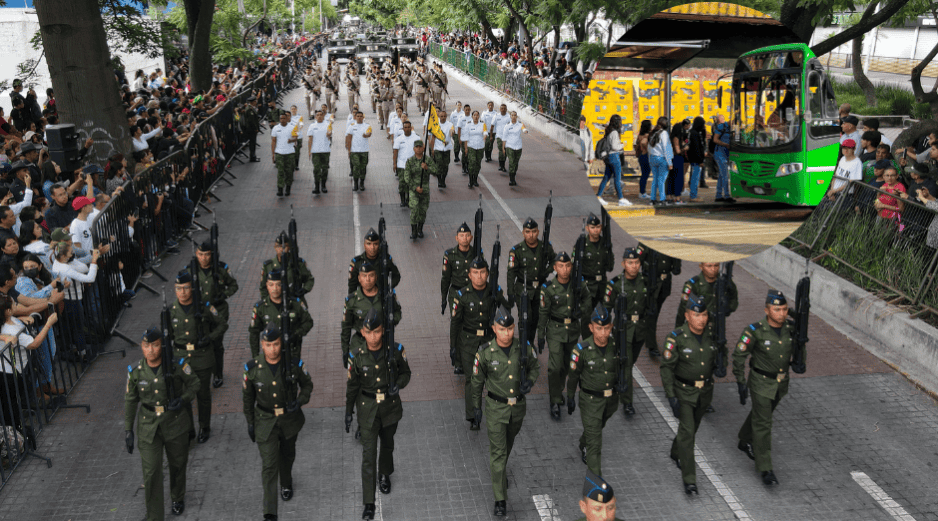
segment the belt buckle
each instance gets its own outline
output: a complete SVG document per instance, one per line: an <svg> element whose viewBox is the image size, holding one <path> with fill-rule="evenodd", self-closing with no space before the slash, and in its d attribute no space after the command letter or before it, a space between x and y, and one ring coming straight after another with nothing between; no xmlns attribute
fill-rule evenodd
<svg viewBox="0 0 938 521"><path fill-rule="evenodd" d="M476 335L477 337L481 337L484 336L485 330L476 330Z"/></svg>
<svg viewBox="0 0 938 521"><path fill-rule="evenodd" d="M661 280L666 280L667 276L667 274L661 274L660 276Z"/></svg>
<svg viewBox="0 0 938 521"><path fill-rule="evenodd" d="M154 406L154 410L157 416L163 415L162 414L166 411L165 410L164 406Z"/></svg>
<svg viewBox="0 0 938 521"><path fill-rule="evenodd" d="M776 379L779 384L780 383L785 380L786 376L787 376L786 373L781 373L776 376Z"/></svg>
<svg viewBox="0 0 938 521"><path fill-rule="evenodd" d="M695 388L701 389L704 387L705 381L703 380L696 380L694 384Z"/></svg>
<svg viewBox="0 0 938 521"><path fill-rule="evenodd" d="M570 324L572 323L572 319L568 318L563 319L563 321L564 325Z"/></svg>
<svg viewBox="0 0 938 521"><path fill-rule="evenodd" d="M380 392L376 392L375 397L376 395L376 403L380 403L384 401L385 399L385 394Z"/></svg>
<svg viewBox="0 0 938 521"><path fill-rule="evenodd" d="M634 314L632 315L631 316L631 321L637 323L639 320L639 316L638 314Z"/></svg>
<svg viewBox="0 0 938 521"><path fill-rule="evenodd" d="M607 389L603 391L603 397L611 397L613 393L613 390L611 389Z"/></svg>
<svg viewBox="0 0 938 521"><path fill-rule="evenodd" d="M187 344L186 345L186 350L189 351L194 351L195 349L195 344L189 343Z"/></svg>
<svg viewBox="0 0 938 521"><path fill-rule="evenodd" d="M595 278L596 281L601 281L602 279L602 275L597 275Z"/></svg>
<svg viewBox="0 0 938 521"><path fill-rule="evenodd" d="M515 405L517 403L518 399L515 397L509 397L511 398L507 398L507 404L511 406Z"/></svg>
<svg viewBox="0 0 938 521"><path fill-rule="evenodd" d="M274 410L274 413L275 417L278 417L284 414L284 410L285 409L276 407L272 410Z"/></svg>

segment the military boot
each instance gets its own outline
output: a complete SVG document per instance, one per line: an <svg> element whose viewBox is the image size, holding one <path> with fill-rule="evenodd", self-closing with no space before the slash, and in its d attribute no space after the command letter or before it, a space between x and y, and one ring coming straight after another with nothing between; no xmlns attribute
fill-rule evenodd
<svg viewBox="0 0 938 521"><path fill-rule="evenodd" d="M353 179L353 192L358 191L359 189L359 180L357 179Z"/></svg>
<svg viewBox="0 0 938 521"><path fill-rule="evenodd" d="M321 190L323 194L329 193L328 192L328 190L326 188L326 182L324 179L321 183Z"/></svg>
<svg viewBox="0 0 938 521"><path fill-rule="evenodd" d="M315 181L315 185L314 188L311 193L314 194L320 194L320 183L319 181Z"/></svg>
<svg viewBox="0 0 938 521"><path fill-rule="evenodd" d="M424 238L423 227L423 222L417 224L417 236L420 238Z"/></svg>
<svg viewBox="0 0 938 521"><path fill-rule="evenodd" d="M406 201L406 196L405 192L401 192L399 193L400 197L400 207L405 207L407 206Z"/></svg>
<svg viewBox="0 0 938 521"><path fill-rule="evenodd" d="M411 225L412 232L410 236L411 239L414 240L418 238L417 231L417 227L416 223Z"/></svg>

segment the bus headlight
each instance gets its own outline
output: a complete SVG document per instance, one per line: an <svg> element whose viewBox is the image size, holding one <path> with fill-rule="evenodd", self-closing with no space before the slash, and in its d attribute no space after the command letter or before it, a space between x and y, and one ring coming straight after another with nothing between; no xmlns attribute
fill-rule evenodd
<svg viewBox="0 0 938 521"><path fill-rule="evenodd" d="M803 168L803 163L789 163L780 165L776 173L775 177L782 177L790 175L796 173L800 172Z"/></svg>
<svg viewBox="0 0 938 521"><path fill-rule="evenodd" d="M733 161L728 161L727 164L727 170L729 174L734 174L738 173L738 169L737 164Z"/></svg>

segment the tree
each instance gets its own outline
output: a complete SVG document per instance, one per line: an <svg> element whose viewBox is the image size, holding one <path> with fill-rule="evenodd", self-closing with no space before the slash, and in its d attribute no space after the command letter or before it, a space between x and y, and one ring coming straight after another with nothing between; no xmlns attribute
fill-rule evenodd
<svg viewBox="0 0 938 521"><path fill-rule="evenodd" d="M862 57L863 37L862 35L852 40L852 67L854 79L865 95L867 105L872 107L876 105L876 96L875 87L866 75L863 69ZM877 4L872 1L867 7L857 23L864 23L873 13Z"/></svg>
<svg viewBox="0 0 938 521"><path fill-rule="evenodd" d="M191 89L207 91L211 88L212 76L212 59L210 43L213 28L212 23L215 10L215 0L184 0L184 4L187 21L187 29L189 48L189 70Z"/></svg>
<svg viewBox="0 0 938 521"><path fill-rule="evenodd" d="M60 121L71 123L86 136L94 138L96 145L93 149L94 159L101 162L114 151L131 151L131 139L112 64L103 21L98 0L36 0L34 4L39 22L42 44L56 97Z"/></svg>

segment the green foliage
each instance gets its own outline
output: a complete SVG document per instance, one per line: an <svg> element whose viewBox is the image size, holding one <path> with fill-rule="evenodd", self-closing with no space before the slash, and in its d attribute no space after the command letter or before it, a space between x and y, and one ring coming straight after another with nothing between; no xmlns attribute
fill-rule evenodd
<svg viewBox="0 0 938 521"><path fill-rule="evenodd" d="M850 103L853 113L865 115L909 115L915 119L928 119L933 117L929 104L916 102L913 93L898 86L890 85L875 85L877 104L873 106L868 106L864 94L856 82L841 82L832 76L831 81L834 88L836 98L838 103Z"/></svg>

